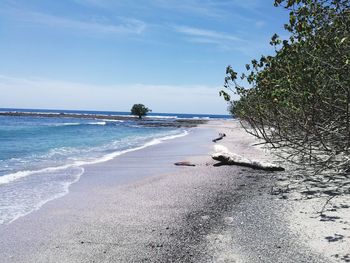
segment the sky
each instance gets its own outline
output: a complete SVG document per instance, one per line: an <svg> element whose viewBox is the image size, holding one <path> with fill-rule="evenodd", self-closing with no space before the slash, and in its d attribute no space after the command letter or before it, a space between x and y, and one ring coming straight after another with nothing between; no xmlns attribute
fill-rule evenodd
<svg viewBox="0 0 350 263"><path fill-rule="evenodd" d="M281 8L273 7L273 0L59 0L0 0L0 108L20 108L129 111L134 103L143 103L155 112L178 113L227 114L227 105L218 94L223 87L226 66L230 65L242 73L246 64L253 59L274 52L268 42L274 33L284 35L283 25L288 19L287 12Z"/></svg>

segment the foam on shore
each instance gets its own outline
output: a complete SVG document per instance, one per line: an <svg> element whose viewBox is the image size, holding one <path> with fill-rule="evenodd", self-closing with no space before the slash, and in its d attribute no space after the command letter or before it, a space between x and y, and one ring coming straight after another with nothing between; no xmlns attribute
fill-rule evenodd
<svg viewBox="0 0 350 263"><path fill-rule="evenodd" d="M155 145L159 144L165 141L186 136L189 132L184 130L181 134L167 135L159 138L155 138L139 146L119 151L115 151L98 158L90 160L76 160L70 164L61 165L56 167L47 167L42 169L21 171L1 176L0 179L0 188L2 187L4 191L0 191L0 198L1 202L0 211L0 224L8 224L38 209L48 202L61 197L69 193L69 186L78 181L84 172L84 166L106 162L127 153L137 151ZM14 197L9 193L16 190L16 196ZM30 193L27 188L32 186ZM13 183L16 188L11 187ZM32 191L36 192L33 195Z"/></svg>

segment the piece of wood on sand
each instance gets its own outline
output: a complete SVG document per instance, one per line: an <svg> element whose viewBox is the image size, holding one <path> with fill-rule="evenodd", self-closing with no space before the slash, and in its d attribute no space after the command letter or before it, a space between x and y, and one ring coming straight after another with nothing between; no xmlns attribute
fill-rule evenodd
<svg viewBox="0 0 350 263"><path fill-rule="evenodd" d="M212 140L212 141L216 143L218 141L223 139L226 135L225 133L219 133L219 137Z"/></svg>
<svg viewBox="0 0 350 263"><path fill-rule="evenodd" d="M271 171L282 171L286 170L282 167L271 163L249 159L231 152L225 147L221 145L216 145L215 148L215 152L216 153L212 154L212 159L219 161L219 163L214 165L216 166L227 165L235 165L253 168L253 169L257 169Z"/></svg>
<svg viewBox="0 0 350 263"><path fill-rule="evenodd" d="M179 166L196 166L196 165L187 161L182 161L174 163L174 165Z"/></svg>

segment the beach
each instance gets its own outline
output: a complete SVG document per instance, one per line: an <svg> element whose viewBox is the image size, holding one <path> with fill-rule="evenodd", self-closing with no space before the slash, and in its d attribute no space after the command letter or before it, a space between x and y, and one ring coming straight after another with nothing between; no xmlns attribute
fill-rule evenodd
<svg viewBox="0 0 350 263"><path fill-rule="evenodd" d="M270 172L235 166L212 166L217 162L211 159L215 144L223 145L233 152L257 160L274 161L275 157L259 146L253 146L257 141L240 127L239 122L234 120L211 120L190 130L188 135L120 155L109 161L83 166L84 172L78 181L70 186L69 193L62 197L46 203L39 209L8 224L0 225L0 254L1 262L266 262L349 262L349 221L345 219L340 223L328 222L326 233L319 219L310 220L314 213L312 206L322 205L323 200L297 201L278 195L271 194L271 190L279 184L278 178L284 178L288 170L281 172ZM343 230L341 239L330 243L324 235L334 235ZM348 217L347 209L332 212L344 218ZM174 162L187 161L196 166L175 166ZM225 133L226 137L215 143L211 142L220 133ZM339 248L333 254L334 247ZM346 201L338 199L341 203Z"/></svg>

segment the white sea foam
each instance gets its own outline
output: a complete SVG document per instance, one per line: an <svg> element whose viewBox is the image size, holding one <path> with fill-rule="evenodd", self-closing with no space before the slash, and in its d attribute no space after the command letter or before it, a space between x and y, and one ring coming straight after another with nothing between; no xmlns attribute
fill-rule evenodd
<svg viewBox="0 0 350 263"><path fill-rule="evenodd" d="M93 122L81 123L74 123L76 122L68 123L70 122L66 123L56 123L51 126L71 126L86 125L86 124L89 125L106 125L106 121L110 121L108 120L104 120L102 121Z"/></svg>
<svg viewBox="0 0 350 263"><path fill-rule="evenodd" d="M81 125L81 123L57 123L52 126L74 126Z"/></svg>
<svg viewBox="0 0 350 263"><path fill-rule="evenodd" d="M75 165L80 166L91 164L95 164L105 162L113 159L120 155L139 150L146 148L150 146L159 144L163 142L164 141L182 137L188 135L188 131L184 131L183 133L174 135L170 135L155 139L151 140L151 141L144 144L144 145L124 150L120 151L118 151L105 155L102 157L98 159L96 159L92 161L79 161L75 162Z"/></svg>
<svg viewBox="0 0 350 263"><path fill-rule="evenodd" d="M13 212L9 214L2 214L0 217L0 224L9 224L16 220L33 212L39 209L45 204L48 202L58 198L62 197L68 193L69 191L69 186L76 182L80 179L80 177L84 172L84 168L82 167L74 167L79 170L78 171L78 172L74 174L74 178L72 181L62 182L61 187L61 191L47 198L36 203L32 203L30 207L19 207L18 205L4 206L0 207L5 210L7 209Z"/></svg>
<svg viewBox="0 0 350 263"><path fill-rule="evenodd" d="M106 122L104 121L100 121L102 122L90 122L86 124L93 125L106 125Z"/></svg>
<svg viewBox="0 0 350 263"><path fill-rule="evenodd" d="M55 167L49 167L37 170L26 170L0 176L0 185L10 183L17 180L34 174L54 172L59 170L63 170L73 166L77 166L77 167L90 164L95 164L100 163L114 159L116 157L126 153L136 151L154 145L162 143L164 141L173 139L185 136L188 134L188 131L184 131L183 133L174 135L170 135L159 138L153 139L151 141L147 142L141 146L136 147L120 151L117 151L103 156L103 157L88 161L78 160L73 163L59 166Z"/></svg>
<svg viewBox="0 0 350 263"><path fill-rule="evenodd" d="M109 122L120 122L120 123L124 122L124 120L120 120L110 119L101 119L102 121Z"/></svg>
<svg viewBox="0 0 350 263"><path fill-rule="evenodd" d="M207 120L212 118L209 117L194 117L191 119L204 119Z"/></svg>
<svg viewBox="0 0 350 263"><path fill-rule="evenodd" d="M158 115L160 116L156 115L152 116L154 115L150 116L146 116L147 118L151 118L152 120L152 118L167 119L176 119L179 117L177 116L162 116Z"/></svg>
<svg viewBox="0 0 350 263"><path fill-rule="evenodd" d="M72 166L72 164L66 164L68 165L64 165L56 167L49 167L37 170L28 170L20 171L13 173L0 176L0 185L9 183L17 180L21 178L29 176L34 174L51 172L59 170L66 169Z"/></svg>
<svg viewBox="0 0 350 263"><path fill-rule="evenodd" d="M17 186L22 185L27 188L28 183L35 182L32 189L36 193L33 200L31 196L34 193L29 193L25 190L20 192L15 200L5 199L1 199L1 203L0 224L8 224L39 209L48 202L61 197L69 193L69 186L78 181L84 172L84 165L95 164L105 162L127 153L140 150L151 146L159 144L165 141L185 136L188 134L188 131L184 131L179 134L169 135L162 137L153 139L140 146L114 152L92 160L76 160L71 163L55 167L49 167L41 169L21 171L5 175L0 177L0 186L5 187L6 184L17 181ZM38 180L42 176L45 181ZM64 176L64 181L59 177ZM42 191L49 191L46 193L42 193ZM43 188L40 184L45 185ZM37 198L42 198L41 200Z"/></svg>

